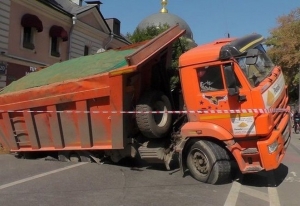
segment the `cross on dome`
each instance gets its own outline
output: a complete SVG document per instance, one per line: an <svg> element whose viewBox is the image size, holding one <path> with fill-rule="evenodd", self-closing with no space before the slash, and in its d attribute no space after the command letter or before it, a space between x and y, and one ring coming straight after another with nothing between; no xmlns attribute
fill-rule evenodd
<svg viewBox="0 0 300 206"><path fill-rule="evenodd" d="M168 0L161 0L162 10L161 8L161 13L168 13L168 9L167 11L166 7L168 3Z"/></svg>
<svg viewBox="0 0 300 206"><path fill-rule="evenodd" d="M157 13L151 15L145 18L138 24L137 28L141 30L147 29L147 27L152 26L158 28L161 26L167 25L170 27L172 27L176 25L179 25L181 29L187 30L186 31L184 35L193 46L196 45L193 39L193 34L191 29L185 20L178 16L174 14L168 12L168 9L166 8L168 4L168 0L161 0L160 2L162 6L161 10Z"/></svg>

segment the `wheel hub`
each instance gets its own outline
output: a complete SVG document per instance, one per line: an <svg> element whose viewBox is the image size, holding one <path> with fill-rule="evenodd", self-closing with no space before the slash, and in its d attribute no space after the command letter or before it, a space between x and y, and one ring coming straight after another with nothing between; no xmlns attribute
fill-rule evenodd
<svg viewBox="0 0 300 206"><path fill-rule="evenodd" d="M208 172L208 167L209 167L207 158L202 152L196 151L198 152L195 152L193 156L193 160L194 164L198 171L204 174L207 174Z"/></svg>

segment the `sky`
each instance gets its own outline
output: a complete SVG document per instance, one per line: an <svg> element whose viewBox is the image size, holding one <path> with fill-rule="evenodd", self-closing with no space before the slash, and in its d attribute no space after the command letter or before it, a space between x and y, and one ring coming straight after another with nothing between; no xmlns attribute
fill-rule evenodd
<svg viewBox="0 0 300 206"><path fill-rule="evenodd" d="M270 36L270 30L278 26L277 19L280 16L287 15L293 10L300 7L300 0L168 0L167 8L169 13L177 15L187 22L193 33L193 38L197 44L201 44L209 42L219 38L225 38L229 32L231 37L240 37L252 33L258 33L266 37ZM121 22L121 33L125 35L133 32L139 23L145 18L160 11L162 7L161 0L101 0L102 4L100 10L104 18L118 18Z"/></svg>

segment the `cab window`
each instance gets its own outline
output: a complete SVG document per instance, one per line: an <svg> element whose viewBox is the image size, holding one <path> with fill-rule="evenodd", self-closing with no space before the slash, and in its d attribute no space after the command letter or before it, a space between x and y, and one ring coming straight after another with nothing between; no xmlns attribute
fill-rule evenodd
<svg viewBox="0 0 300 206"><path fill-rule="evenodd" d="M224 71L226 83L227 88L237 87L242 88L242 86L235 72L234 71L234 70L231 63L227 64L225 64L223 65L224 69ZM234 82L230 81L230 79L233 79L229 77L233 75L234 77ZM226 71L228 70L225 68L227 68L232 72L227 73Z"/></svg>
<svg viewBox="0 0 300 206"><path fill-rule="evenodd" d="M213 91L224 90L224 84L222 76L221 67L220 65L215 65L211 66L203 67L196 69L199 83L199 85L201 92L208 92Z"/></svg>

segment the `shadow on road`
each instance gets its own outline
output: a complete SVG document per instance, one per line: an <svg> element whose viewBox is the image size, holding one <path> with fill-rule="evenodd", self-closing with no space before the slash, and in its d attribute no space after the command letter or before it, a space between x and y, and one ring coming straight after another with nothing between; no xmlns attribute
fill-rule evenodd
<svg viewBox="0 0 300 206"><path fill-rule="evenodd" d="M237 180L237 181L243 185L251 186L256 187L276 187L280 185L288 175L288 167L283 164L279 164L281 165L275 170L269 171L264 171L256 173L248 174L243 174L245 175L240 174L238 175Z"/></svg>
<svg viewBox="0 0 300 206"><path fill-rule="evenodd" d="M275 170L271 171L264 171L256 173L248 174L241 174L238 169L238 167L233 165L232 172L232 177L228 182L222 183L225 184L233 182L231 180L236 181L244 185L258 187L276 187L280 185L284 181L288 174L288 167L283 164L279 164L281 165ZM120 162L116 163L111 162L108 158L102 160L101 164L106 164L113 165L130 168L132 170L141 172L147 170L152 170L165 171L172 175L176 173L181 172L179 168L179 163L176 158L172 159L170 166L170 170L167 170L165 165L164 165L163 161L157 164L153 163L148 163L142 159L124 158ZM58 161L57 156L51 153L47 152L34 152L23 155L14 155L18 158L31 159L36 159L45 158L45 160L52 160ZM191 176L188 170L184 172L183 177L187 176Z"/></svg>

